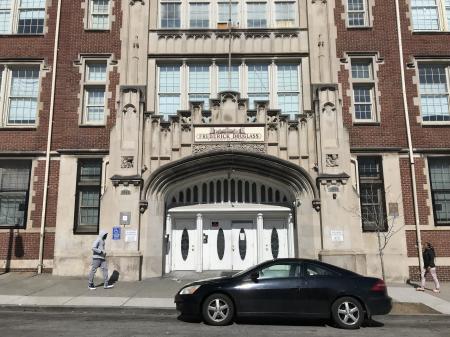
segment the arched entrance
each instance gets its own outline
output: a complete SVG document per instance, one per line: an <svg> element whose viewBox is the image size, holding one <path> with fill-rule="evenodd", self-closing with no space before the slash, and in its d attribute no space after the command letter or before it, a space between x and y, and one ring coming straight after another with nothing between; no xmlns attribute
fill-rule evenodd
<svg viewBox="0 0 450 337"><path fill-rule="evenodd" d="M318 205L317 191L310 176L300 167L274 157L260 154L235 152L217 152L188 157L162 167L153 173L146 182L143 192L141 204L148 207L152 220L145 235L155 235L155 223L154 219L159 218L164 225L160 233L164 238L161 249L162 253L162 270L167 273L176 270L241 270L262 261L275 258L298 256L298 244L300 218L304 217L306 222L312 223L310 214L300 215L302 209L310 213L314 212L313 205ZM144 252L143 275L146 266Z"/></svg>

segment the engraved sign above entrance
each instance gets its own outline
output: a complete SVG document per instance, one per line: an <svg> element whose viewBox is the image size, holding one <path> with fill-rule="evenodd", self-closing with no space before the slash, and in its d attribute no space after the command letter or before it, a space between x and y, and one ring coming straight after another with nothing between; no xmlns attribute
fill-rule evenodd
<svg viewBox="0 0 450 337"><path fill-rule="evenodd" d="M252 126L254 127L195 127L195 142L264 142L265 138L264 127Z"/></svg>

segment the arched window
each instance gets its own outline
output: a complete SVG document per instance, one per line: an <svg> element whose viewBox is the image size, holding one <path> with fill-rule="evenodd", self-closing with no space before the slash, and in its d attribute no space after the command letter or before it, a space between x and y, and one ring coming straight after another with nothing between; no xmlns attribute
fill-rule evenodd
<svg viewBox="0 0 450 337"><path fill-rule="evenodd" d="M224 202L229 202L229 192L228 190L229 184L227 179L225 179L224 182Z"/></svg>
<svg viewBox="0 0 450 337"><path fill-rule="evenodd" d="M219 179L216 183L216 201L217 203L221 203L222 201L222 186L221 186L222 184L220 180Z"/></svg>
<svg viewBox="0 0 450 337"><path fill-rule="evenodd" d="M202 188L202 203L207 203L207 184L205 183L203 183Z"/></svg>
<svg viewBox="0 0 450 337"><path fill-rule="evenodd" d="M214 182L211 181L209 184L209 203L214 203Z"/></svg>
<svg viewBox="0 0 450 337"><path fill-rule="evenodd" d="M193 201L194 203L198 203L198 188L199 187L195 186L193 188Z"/></svg>
<svg viewBox="0 0 450 337"><path fill-rule="evenodd" d="M252 186L252 203L257 203L257 187L256 183L253 183Z"/></svg>
<svg viewBox="0 0 450 337"><path fill-rule="evenodd" d="M261 198L260 196L261 203L265 203L266 201L266 190L264 185L261 185Z"/></svg>
<svg viewBox="0 0 450 337"><path fill-rule="evenodd" d="M279 203L280 201L280 192L277 190L276 189L275 196L275 202Z"/></svg>
<svg viewBox="0 0 450 337"><path fill-rule="evenodd" d="M244 201L247 203L251 202L250 201L250 185L248 181L245 182L245 186Z"/></svg>
<svg viewBox="0 0 450 337"><path fill-rule="evenodd" d="M238 202L243 202L243 184L241 180L238 180Z"/></svg>
<svg viewBox="0 0 450 337"><path fill-rule="evenodd" d="M184 203L184 194L181 190L179 193L179 201L180 203Z"/></svg>
<svg viewBox="0 0 450 337"><path fill-rule="evenodd" d="M230 186L231 190L231 202L236 202L235 180L233 179L232 178Z"/></svg>
<svg viewBox="0 0 450 337"><path fill-rule="evenodd" d="M268 202L273 202L273 191L271 187L269 187L268 192Z"/></svg>
<svg viewBox="0 0 450 337"><path fill-rule="evenodd" d="M186 201L187 203L191 203L191 190L189 187L186 191Z"/></svg>

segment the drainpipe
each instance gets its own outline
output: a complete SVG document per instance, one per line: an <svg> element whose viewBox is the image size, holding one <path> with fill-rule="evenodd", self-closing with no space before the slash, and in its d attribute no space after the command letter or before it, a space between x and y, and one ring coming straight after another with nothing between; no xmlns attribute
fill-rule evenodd
<svg viewBox="0 0 450 337"><path fill-rule="evenodd" d="M57 66L58 50L59 42L60 24L61 4L61 0L58 0L57 15L55 32L54 49L52 71L52 78L51 97L49 117L47 141L46 156L45 172L41 218L39 253L38 274L41 274L43 270L43 254L44 246L45 224L46 214L47 208L48 186L50 163L50 157L53 126L54 106Z"/></svg>
<svg viewBox="0 0 450 337"><path fill-rule="evenodd" d="M423 267L422 242L421 237L420 226L419 211L417 197L417 189L415 169L414 153L411 135L409 113L405 81L405 75L403 51L402 40L399 1L395 0L398 39L398 43L400 59L401 80L404 109L404 113L407 132L408 147L410 168L411 176L412 176L411 180L413 192L413 201L414 209L415 225L417 240L417 245L419 261L419 269L421 274Z"/></svg>

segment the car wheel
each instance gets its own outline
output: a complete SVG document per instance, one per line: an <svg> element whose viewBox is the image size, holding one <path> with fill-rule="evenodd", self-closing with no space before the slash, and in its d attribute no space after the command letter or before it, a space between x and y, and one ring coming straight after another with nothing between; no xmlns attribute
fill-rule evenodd
<svg viewBox="0 0 450 337"><path fill-rule="evenodd" d="M221 326L229 324L233 320L234 314L234 306L232 300L227 296L223 294L212 294L204 301L202 309L202 313L204 321L208 324L211 325Z"/></svg>
<svg viewBox="0 0 450 337"><path fill-rule="evenodd" d="M364 313L363 308L359 301L352 297L344 297L336 300L333 304L331 308L332 317L337 326L341 328L348 329L359 329L364 319Z"/></svg>

